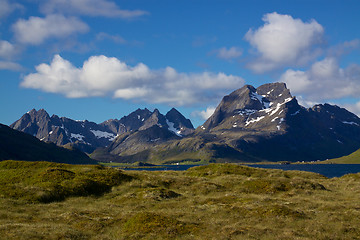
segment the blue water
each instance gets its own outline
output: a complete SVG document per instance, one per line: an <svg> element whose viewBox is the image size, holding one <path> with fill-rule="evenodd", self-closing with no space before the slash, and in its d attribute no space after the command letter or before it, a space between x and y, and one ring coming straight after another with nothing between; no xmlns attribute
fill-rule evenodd
<svg viewBox="0 0 360 240"><path fill-rule="evenodd" d="M152 171L165 171L169 170L176 171L184 171L192 167L198 166L200 165L159 165L155 167L145 167L127 168L123 168L121 169L128 170L136 170L143 171L141 170Z"/></svg>
<svg viewBox="0 0 360 240"><path fill-rule="evenodd" d="M274 164L270 165L248 165L248 166L260 168L278 169L285 170L296 170L313 172L321 174L329 178L340 177L346 174L352 173L356 173L360 172L360 164L291 164L287 165ZM158 171L165 171L169 170L176 171L184 171L190 168L196 166L200 165L161 165L156 167L132 168L122 168L125 170L135 170Z"/></svg>
<svg viewBox="0 0 360 240"><path fill-rule="evenodd" d="M318 173L323 175L329 178L338 177L340 177L346 174L352 173L356 173L360 172L360 164L293 164L285 165L276 164L272 165L249 165L247 166L262 168L276 169L287 170L296 170L312 172Z"/></svg>

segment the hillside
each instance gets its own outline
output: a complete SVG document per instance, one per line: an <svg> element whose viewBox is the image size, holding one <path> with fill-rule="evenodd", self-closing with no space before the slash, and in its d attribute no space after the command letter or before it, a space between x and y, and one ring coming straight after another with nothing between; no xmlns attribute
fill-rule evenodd
<svg viewBox="0 0 360 240"><path fill-rule="evenodd" d="M34 137L28 134L18 131L12 129L7 126L0 124L0 160L15 160L38 161L44 161L64 163L79 164L95 164L96 162L88 157L86 154L78 150L74 149L73 150L59 147L54 144L45 143Z"/></svg>
<svg viewBox="0 0 360 240"><path fill-rule="evenodd" d="M358 149L358 150L348 155L338 158L331 159L323 161L323 163L329 163L346 164L360 164L360 149Z"/></svg>
<svg viewBox="0 0 360 240"><path fill-rule="evenodd" d="M183 172L167 171L163 172L127 171L90 166L5 161L0 163L0 238L7 239L183 239L344 239L357 239L360 235L360 207L359 174L346 175L340 178L329 179L317 174L306 172L259 169L229 164L215 164L192 168Z"/></svg>

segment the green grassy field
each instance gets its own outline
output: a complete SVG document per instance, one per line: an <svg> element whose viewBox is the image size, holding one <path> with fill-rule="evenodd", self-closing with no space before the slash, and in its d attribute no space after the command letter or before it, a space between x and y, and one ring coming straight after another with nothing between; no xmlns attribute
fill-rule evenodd
<svg viewBox="0 0 360 240"><path fill-rule="evenodd" d="M183 172L167 171L163 172L133 171L126 171L98 166L89 166L58 164L42 162L37 163L5 161L0 163L0 239L325 239L358 239L360 235L360 174L353 174L338 178L328 179L318 174L306 172L259 169L229 164L213 164L192 168Z"/></svg>
<svg viewBox="0 0 360 240"><path fill-rule="evenodd" d="M338 158L326 160L327 161L323 161L323 163L329 163L346 164L360 164L360 149L349 155Z"/></svg>

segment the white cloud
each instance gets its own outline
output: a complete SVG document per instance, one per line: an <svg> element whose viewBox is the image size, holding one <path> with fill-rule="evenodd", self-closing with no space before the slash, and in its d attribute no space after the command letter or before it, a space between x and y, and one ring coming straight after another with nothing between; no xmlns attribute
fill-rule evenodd
<svg viewBox="0 0 360 240"><path fill-rule="evenodd" d="M67 18L62 15L56 15L49 15L44 18L36 17L31 17L27 20L21 19L16 22L13 26L13 31L15 32L15 36L18 42L22 43L27 44L37 45L42 43L46 40L50 38L64 38L77 33L86 33L89 29L88 25L75 17L71 17Z"/></svg>
<svg viewBox="0 0 360 240"><path fill-rule="evenodd" d="M206 120L215 112L216 108L214 107L207 107L207 109L205 110L199 111L195 111L191 113L191 116L194 117L198 117L202 119L202 120Z"/></svg>
<svg viewBox="0 0 360 240"><path fill-rule="evenodd" d="M8 61L0 61L0 70L4 70L19 71L23 69L22 66L17 63L12 62Z"/></svg>
<svg viewBox="0 0 360 240"><path fill-rule="evenodd" d="M154 103L165 103L171 105L186 105L217 101L226 93L232 90L243 86L244 82L243 78L222 73L215 74L210 72L196 73L180 73L170 67L159 70L153 70L141 63L133 67L130 66L116 58L111 58L104 56L94 56L85 61L81 68L76 67L68 61L56 55L50 65L43 63L36 67L37 72L26 76L21 84L22 87L38 89L47 92L63 94L67 97L72 98L103 96L112 96L116 98Z"/></svg>
<svg viewBox="0 0 360 240"><path fill-rule="evenodd" d="M245 36L245 38L256 50L258 54L257 58L253 62L249 64L249 68L256 72L263 72L272 70L283 66L300 65L305 64L319 54L320 49L315 48L317 45L322 42L324 29L321 25L314 20L306 23L299 19L295 19L289 15L282 15L275 12L273 13L265 14L262 20L266 23L256 30L250 29Z"/></svg>
<svg viewBox="0 0 360 240"><path fill-rule="evenodd" d="M17 52L17 51L14 45L7 41L1 40L0 41L0 58L10 58L14 56Z"/></svg>
<svg viewBox="0 0 360 240"><path fill-rule="evenodd" d="M44 2L44 3L41 7L41 11L47 14L54 13L67 13L76 15L81 14L79 15L84 15L98 17L96 16L113 17L118 17L128 19L134 18L148 14L148 12L140 10L125 10L121 9L117 6L115 2L110 1L106 0L49 0Z"/></svg>
<svg viewBox="0 0 360 240"><path fill-rule="evenodd" d="M285 82L290 89L292 93L301 95L309 101L317 101L333 99L338 99L346 97L352 97L359 98L360 94L360 65L353 64L345 68L340 68L335 58L330 57L314 63L308 71L295 71L291 69L287 70L280 78L280 81Z"/></svg>
<svg viewBox="0 0 360 240"><path fill-rule="evenodd" d="M226 47L222 47L216 51L217 53L217 57L222 59L229 60L240 57L242 55L242 51L241 49L236 47L232 47L228 49Z"/></svg>
<svg viewBox="0 0 360 240"><path fill-rule="evenodd" d="M104 39L108 39L118 44L126 44L127 42L124 38L118 35L112 35L102 32L101 32L96 35L96 40L101 41L106 40Z"/></svg>
<svg viewBox="0 0 360 240"><path fill-rule="evenodd" d="M17 3L9 3L9 1L7 0L0 0L0 18L6 17L8 15L12 12L17 9L22 9L23 7L23 6Z"/></svg>
<svg viewBox="0 0 360 240"><path fill-rule="evenodd" d="M330 48L329 48L327 52L328 56L337 57L337 58L354 50L360 48L360 39L353 39L355 40L347 41L346 41L340 44L333 46Z"/></svg>

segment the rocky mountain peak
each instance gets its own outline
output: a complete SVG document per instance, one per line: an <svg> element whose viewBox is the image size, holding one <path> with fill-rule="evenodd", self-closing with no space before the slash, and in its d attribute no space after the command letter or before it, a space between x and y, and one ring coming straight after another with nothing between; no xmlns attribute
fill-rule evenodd
<svg viewBox="0 0 360 240"><path fill-rule="evenodd" d="M148 119L147 118L139 129L140 130L144 130L151 127L155 125L163 126L167 126L166 120L165 116L160 113L158 109L155 109L151 115L150 115Z"/></svg>
<svg viewBox="0 0 360 240"><path fill-rule="evenodd" d="M169 110L165 116L167 120L174 123L174 127L178 128L183 127L189 128L193 128L193 126L190 120L184 117L179 111L174 108L173 107L170 111Z"/></svg>
<svg viewBox="0 0 360 240"><path fill-rule="evenodd" d="M26 113L17 121L11 125L9 126L17 130L23 129L21 130L23 131L30 134L34 136L37 136L37 132L40 131L46 131L48 128L47 122L50 121L50 117L48 113L43 109L41 109L37 111L36 109L32 109L32 110Z"/></svg>
<svg viewBox="0 0 360 240"><path fill-rule="evenodd" d="M25 115L27 114L31 117L32 121L44 119L49 119L50 117L48 113L43 109L39 109L38 112L36 109L32 109L32 110L26 113Z"/></svg>
<svg viewBox="0 0 360 240"><path fill-rule="evenodd" d="M174 108L172 108L165 116L165 117L170 130L174 132L178 135L182 136L184 135L188 135L194 131L194 128L190 120L184 117L179 111Z"/></svg>
<svg viewBox="0 0 360 240"><path fill-rule="evenodd" d="M219 106L223 112L231 113L235 110L248 109L254 109L259 110L263 108L263 105L260 96L259 97L257 93L256 95L256 90L253 86L247 85L246 85L241 88L233 92L229 95L225 96Z"/></svg>
<svg viewBox="0 0 360 240"><path fill-rule="evenodd" d="M222 128L242 127L249 128L258 127L262 126L258 122L266 119L271 120L276 123L275 116L278 119L284 119L284 115L287 111L282 110L286 105L288 103L295 100L292 104L299 108L296 99L292 97L289 91L284 83L269 83L255 88L249 85L246 85L239 89L224 97L212 116L199 128L202 130L210 130L221 125ZM280 125L274 125L275 129L280 129ZM282 116L273 115L277 112Z"/></svg>
<svg viewBox="0 0 360 240"><path fill-rule="evenodd" d="M292 96L289 89L287 89L286 84L277 82L278 83L270 83L259 86L256 90L256 94L260 95L270 103L271 102L276 105L276 104L284 102L287 99L292 98Z"/></svg>

